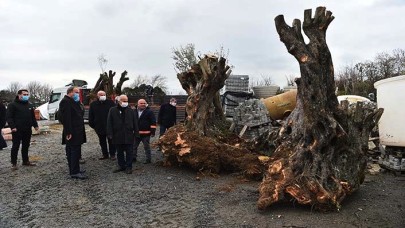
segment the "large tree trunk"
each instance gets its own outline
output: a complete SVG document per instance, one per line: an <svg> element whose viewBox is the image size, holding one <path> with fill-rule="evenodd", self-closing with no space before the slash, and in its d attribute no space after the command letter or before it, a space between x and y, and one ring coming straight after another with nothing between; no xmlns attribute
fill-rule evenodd
<svg viewBox="0 0 405 228"><path fill-rule="evenodd" d="M338 209L342 200L349 194L358 189L364 178L364 173L366 166L366 159L365 155L369 132L376 123L382 113L382 110L369 109L358 104L354 109L349 110L346 103L345 107L339 107L335 92L334 71L331 54L326 43L326 31L333 18L332 13L323 7L318 7L313 19L311 10L305 10L303 26L303 30L309 39L309 43L305 44L301 31L301 22L295 18L292 28L285 23L283 15L279 15L275 19L276 28L281 40L285 45L289 53L296 58L300 66L301 78L296 80L298 90L296 107L280 130L276 143L279 145L270 160L267 172L259 188L260 194L258 205L259 209L263 209L275 202L293 197L298 203L312 205L320 209Z"/></svg>
<svg viewBox="0 0 405 228"><path fill-rule="evenodd" d="M108 75L106 71L105 73L101 74L94 87L91 91L90 94L91 98L95 99L97 95L97 92L101 90L105 91L107 96L108 97L112 98L117 95L121 95L121 90L123 83L130 79L127 77L127 71L122 72L120 79L116 86L113 85L113 79L116 73L111 70L109 70Z"/></svg>
<svg viewBox="0 0 405 228"><path fill-rule="evenodd" d="M199 63L193 66L189 71L178 74L178 78L183 88L187 92L188 96L186 105L187 119L186 128L189 130L196 131L200 135L206 135L208 124L217 121L225 120L223 113L222 107L219 102L219 91L224 85L225 81L229 76L231 72L230 68L226 63L226 59L221 57L211 56L205 55L205 57L199 61Z"/></svg>

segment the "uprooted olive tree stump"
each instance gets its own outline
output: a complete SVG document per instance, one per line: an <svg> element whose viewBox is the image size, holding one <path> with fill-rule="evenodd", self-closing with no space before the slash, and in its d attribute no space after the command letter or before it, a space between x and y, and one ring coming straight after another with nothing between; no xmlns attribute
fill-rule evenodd
<svg viewBox="0 0 405 228"><path fill-rule="evenodd" d="M207 55L186 72L178 74L178 78L183 88L188 94L186 105L187 118L185 126L176 126L171 128L160 138L158 143L165 157L166 164L172 165L176 163L187 166L199 171L206 171L214 173L218 173L221 171L242 171L246 176L256 178L261 177L264 170L264 165L258 160L258 155L252 153L243 146L241 140L237 137L233 137L226 132L228 128L222 108L219 101L219 91L224 85L231 72L230 68L226 63L226 58Z"/></svg>
<svg viewBox="0 0 405 228"><path fill-rule="evenodd" d="M90 94L91 98L95 99L97 96L97 92L101 90L105 91L107 96L108 97L112 97L116 95L120 95L122 90L122 86L125 81L130 80L127 76L128 72L126 71L122 72L119 81L115 87L113 84L113 79L116 73L111 70L110 70L107 75L107 72L102 73L96 83L94 87L90 92Z"/></svg>
<svg viewBox="0 0 405 228"><path fill-rule="evenodd" d="M366 164L366 154L369 132L375 125L382 114L382 110L369 109L362 106L359 102L355 108L349 110L347 104L339 106L335 92L334 71L331 54L326 43L326 30L334 18L330 11L326 11L324 7L318 7L312 19L312 10L305 10L303 26L303 30L309 39L309 43L305 44L301 31L301 22L295 18L292 28L285 23L283 15L279 15L275 19L276 28L281 40L285 45L289 53L295 57L299 64L302 78L296 79L298 90L296 107L280 130L276 140L277 148L269 161L267 170L259 189L260 194L258 202L258 208L263 209L280 200L294 200L301 204L311 205L318 209L325 210L339 209L342 201L347 195L357 190L364 179Z"/></svg>

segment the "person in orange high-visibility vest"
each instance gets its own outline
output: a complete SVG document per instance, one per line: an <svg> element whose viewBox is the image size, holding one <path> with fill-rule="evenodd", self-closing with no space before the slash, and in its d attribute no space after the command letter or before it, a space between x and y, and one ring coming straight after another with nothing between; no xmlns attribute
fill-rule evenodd
<svg viewBox="0 0 405 228"><path fill-rule="evenodd" d="M155 137L156 127L156 119L154 114L152 110L147 107L147 102L143 99L138 99L137 106L135 110L138 122L139 132L139 137L136 137L134 143L134 151L133 162L137 162L137 148L141 142L143 143L146 157L144 164L148 164L151 163L151 158L150 137Z"/></svg>

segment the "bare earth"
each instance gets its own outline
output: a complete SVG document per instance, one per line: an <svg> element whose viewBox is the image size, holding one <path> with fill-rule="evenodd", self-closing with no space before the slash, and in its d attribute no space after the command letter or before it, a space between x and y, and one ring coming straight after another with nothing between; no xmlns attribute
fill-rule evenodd
<svg viewBox="0 0 405 228"><path fill-rule="evenodd" d="M86 169L89 179L84 181L70 179L67 173L67 165L64 148L61 144L61 129L59 125L51 125L51 133L33 136L30 151L31 160L37 163L38 167L22 167L13 173L10 169L10 152L11 142L7 142L10 147L0 152L0 227L165 227L405 227L405 176L395 176L390 173L380 173L376 175L368 175L360 190L345 200L340 211L325 213L313 211L309 208L289 203L276 205L265 211L259 211L256 207L259 182L245 180L234 174L224 174L218 177L204 176L184 168L160 166L158 162L161 158L160 152L153 152L152 156L154 164L143 165L144 156L143 149L139 154L139 162L135 163L134 173L130 175L123 173L111 173L116 166L116 161L105 160L99 161L101 154L95 133L86 125L88 143L82 146L83 155L87 162L82 168Z"/></svg>

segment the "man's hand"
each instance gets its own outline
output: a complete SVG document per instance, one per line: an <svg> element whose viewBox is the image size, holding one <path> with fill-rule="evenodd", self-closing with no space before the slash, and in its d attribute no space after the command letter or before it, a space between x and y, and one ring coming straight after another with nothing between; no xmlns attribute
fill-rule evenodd
<svg viewBox="0 0 405 228"><path fill-rule="evenodd" d="M70 140L72 138L72 134L68 134L66 137L67 140Z"/></svg>
<svg viewBox="0 0 405 228"><path fill-rule="evenodd" d="M39 127L37 127L33 128L37 131L39 130Z"/></svg>
<svg viewBox="0 0 405 228"><path fill-rule="evenodd" d="M12 131L13 132L17 132L17 128L13 128Z"/></svg>

